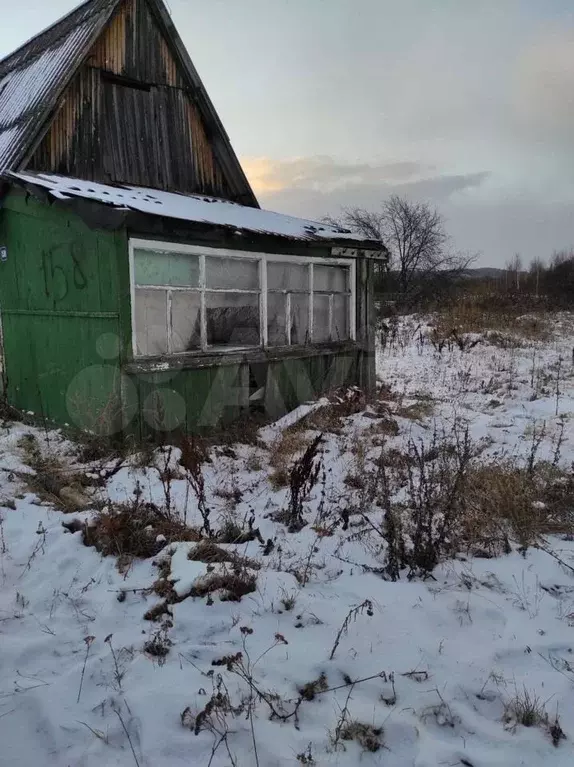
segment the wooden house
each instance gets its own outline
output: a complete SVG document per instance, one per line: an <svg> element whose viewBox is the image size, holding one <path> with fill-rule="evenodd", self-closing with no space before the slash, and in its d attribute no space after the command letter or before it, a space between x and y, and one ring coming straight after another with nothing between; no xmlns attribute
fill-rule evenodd
<svg viewBox="0 0 574 767"><path fill-rule="evenodd" d="M89 0L0 62L0 296L3 396L10 405L49 420L104 434L129 434L141 439L156 431L205 430L259 407L274 417L333 387L355 383L367 391L374 387L374 325L372 315L373 261L384 253L380 243L361 241L348 230L261 210L222 125L162 0Z"/></svg>

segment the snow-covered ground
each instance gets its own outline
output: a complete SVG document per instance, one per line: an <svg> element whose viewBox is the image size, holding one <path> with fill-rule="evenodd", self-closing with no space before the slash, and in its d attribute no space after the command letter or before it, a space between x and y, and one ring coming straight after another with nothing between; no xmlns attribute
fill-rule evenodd
<svg viewBox="0 0 574 767"><path fill-rule="evenodd" d="M60 435L13 423L0 429L0 764L12 767L129 767L345 765L506 767L573 764L574 752L574 572L539 547L493 559L460 557L437 566L431 579L388 581L379 574L384 562L377 534L364 533L364 516L351 514L349 525L334 524L351 504L361 503L360 483L344 480L365 472L381 438L375 411L344 418L343 428L326 434L322 449L325 472L304 504L307 527L292 533L272 516L287 507L288 490L269 481L269 458L285 424L261 430L262 445L214 448L203 473L213 529L232 518L260 530L261 538L240 545L222 544L219 549L250 559L241 566L241 578L255 578L255 589L237 601L222 600L222 592L196 597L208 579L233 567L188 559L197 544L178 541L147 560L104 557L61 523L93 518L92 510L67 515L30 491L30 444L75 472L100 469L78 465L77 448ZM528 456L535 435L542 434L540 454L568 467L574 459L574 318L564 314L555 319L550 340L509 345L500 337L439 351L429 342L427 324L414 317L402 321L394 338L378 355L378 378L394 392L386 406L400 430L384 439L398 450L411 438L430 440L434 431L450 432L455 423L467 425L473 439L489 445L482 456ZM174 452L155 453L156 469L135 458L91 491L92 505L134 502L135 495L164 507L167 503L197 528L201 521L195 496ZM513 700L529 695L548 716L549 725L522 726L508 713ZM164 600L151 589L162 576L173 586L171 602L155 622L143 616ZM574 543L559 536L547 539L548 548L566 564L574 566ZM550 733L557 714L565 739ZM362 508L377 521L382 511Z"/></svg>

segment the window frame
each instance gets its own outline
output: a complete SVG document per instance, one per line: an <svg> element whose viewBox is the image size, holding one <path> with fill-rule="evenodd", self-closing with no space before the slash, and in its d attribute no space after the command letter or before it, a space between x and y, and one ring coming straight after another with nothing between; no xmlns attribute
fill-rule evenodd
<svg viewBox="0 0 574 767"><path fill-rule="evenodd" d="M336 344L356 341L356 259L350 258L285 255L254 251L244 251L130 237L128 243L130 283L132 345L133 359L165 357L178 357L234 353L241 351L268 349L274 350L304 348L308 346L323 346L327 343ZM308 295L309 324L311 339L308 344L290 344L290 326L287 330L288 344L269 346L268 341L268 306L267 265L271 262L309 265L309 282L307 291L270 290L274 294L287 294L287 303L291 294ZM210 293L259 295L260 345L247 345L228 347L207 345L206 296ZM349 338L339 341L313 342L314 303L313 298L314 264L323 265L342 266L349 269L349 289L340 295L349 295ZM199 257L199 287L158 285L137 286L135 279L135 250L161 251ZM166 307L167 351L162 355L139 354L137 350L136 321L136 292L138 287L151 290L163 290L167 292ZM175 352L171 350L172 340L172 292L190 292L200 294L200 348ZM259 289L215 289L207 287L205 261L209 257L227 258L258 262ZM329 321L331 330L333 314L333 294L326 291L317 291L316 295L329 295Z"/></svg>

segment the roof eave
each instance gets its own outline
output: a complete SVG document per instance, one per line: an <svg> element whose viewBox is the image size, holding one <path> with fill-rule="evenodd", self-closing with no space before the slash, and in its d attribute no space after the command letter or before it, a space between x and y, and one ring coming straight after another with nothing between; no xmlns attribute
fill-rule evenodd
<svg viewBox="0 0 574 767"><path fill-rule="evenodd" d="M168 227L175 222L191 230L209 232L217 232L227 233L229 239L239 243L242 238L273 240L280 244L288 244L306 247L319 247L335 250L364 251L379 252L384 257L386 249L380 242L354 238L353 236L332 238L316 236L310 234L303 236L289 235L265 230L244 228L229 224L196 221L140 211L129 207L117 208L103 201L71 196L64 199L53 196L49 190L41 184L37 184L30 180L21 178L13 172L6 172L0 175L0 181L16 186L31 194L44 203L66 207L77 211L81 207L85 210L90 208L110 211L110 221L114 222L110 228L117 228L119 220L130 228L130 220L159 219Z"/></svg>

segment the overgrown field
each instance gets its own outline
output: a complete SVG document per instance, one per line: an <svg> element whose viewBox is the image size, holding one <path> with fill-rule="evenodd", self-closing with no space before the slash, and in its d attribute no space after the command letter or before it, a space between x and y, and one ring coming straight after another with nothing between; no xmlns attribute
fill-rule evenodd
<svg viewBox="0 0 574 767"><path fill-rule="evenodd" d="M574 755L574 317L568 314L488 319L451 314L438 317L406 317L389 324L378 349L379 395L369 403L358 390L337 392L251 434L247 444L208 445L196 440L135 455L100 455L57 434L6 421L0 431L0 763L16 767L183 766L389 765L490 767L572 765Z"/></svg>

